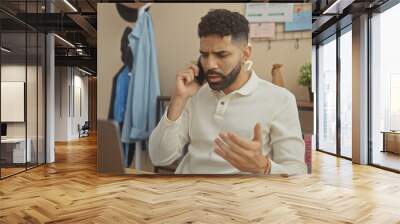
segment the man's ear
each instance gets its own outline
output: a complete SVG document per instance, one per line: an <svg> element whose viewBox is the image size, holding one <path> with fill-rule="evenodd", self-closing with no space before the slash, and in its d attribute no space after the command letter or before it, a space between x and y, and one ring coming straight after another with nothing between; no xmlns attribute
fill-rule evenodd
<svg viewBox="0 0 400 224"><path fill-rule="evenodd" d="M250 43L248 43L246 47L243 48L243 55L245 60L249 60L251 56L252 51L252 47Z"/></svg>

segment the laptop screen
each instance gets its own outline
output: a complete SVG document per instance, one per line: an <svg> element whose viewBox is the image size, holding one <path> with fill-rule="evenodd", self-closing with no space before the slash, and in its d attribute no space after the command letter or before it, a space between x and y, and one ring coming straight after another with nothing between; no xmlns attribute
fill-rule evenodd
<svg viewBox="0 0 400 224"><path fill-rule="evenodd" d="M7 124L5 123L1 123L1 136L7 136Z"/></svg>

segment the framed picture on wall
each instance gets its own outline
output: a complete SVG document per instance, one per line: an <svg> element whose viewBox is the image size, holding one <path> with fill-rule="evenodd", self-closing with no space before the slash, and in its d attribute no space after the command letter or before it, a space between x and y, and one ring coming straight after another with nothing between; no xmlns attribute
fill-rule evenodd
<svg viewBox="0 0 400 224"><path fill-rule="evenodd" d="M24 122L24 114L25 110L24 106L25 98L25 82L9 82L3 81L5 82L1 82L1 122Z"/></svg>

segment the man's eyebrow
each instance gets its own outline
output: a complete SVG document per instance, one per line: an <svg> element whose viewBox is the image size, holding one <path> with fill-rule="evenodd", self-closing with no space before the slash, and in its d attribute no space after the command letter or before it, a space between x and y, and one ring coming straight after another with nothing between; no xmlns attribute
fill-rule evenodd
<svg viewBox="0 0 400 224"><path fill-rule="evenodd" d="M218 54L229 53L231 52L225 50L221 50L219 51L215 51L211 52L214 54ZM202 54L208 54L208 52L204 52L200 50L199 52Z"/></svg>

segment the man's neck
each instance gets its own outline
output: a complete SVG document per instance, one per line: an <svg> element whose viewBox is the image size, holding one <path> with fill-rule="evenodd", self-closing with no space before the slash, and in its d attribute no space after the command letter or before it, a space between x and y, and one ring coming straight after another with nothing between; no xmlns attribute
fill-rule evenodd
<svg viewBox="0 0 400 224"><path fill-rule="evenodd" d="M249 79L251 74L251 71L241 71L241 72L236 79L234 83L233 83L225 89L223 91L225 95L227 95L232 92L236 90L241 88Z"/></svg>

